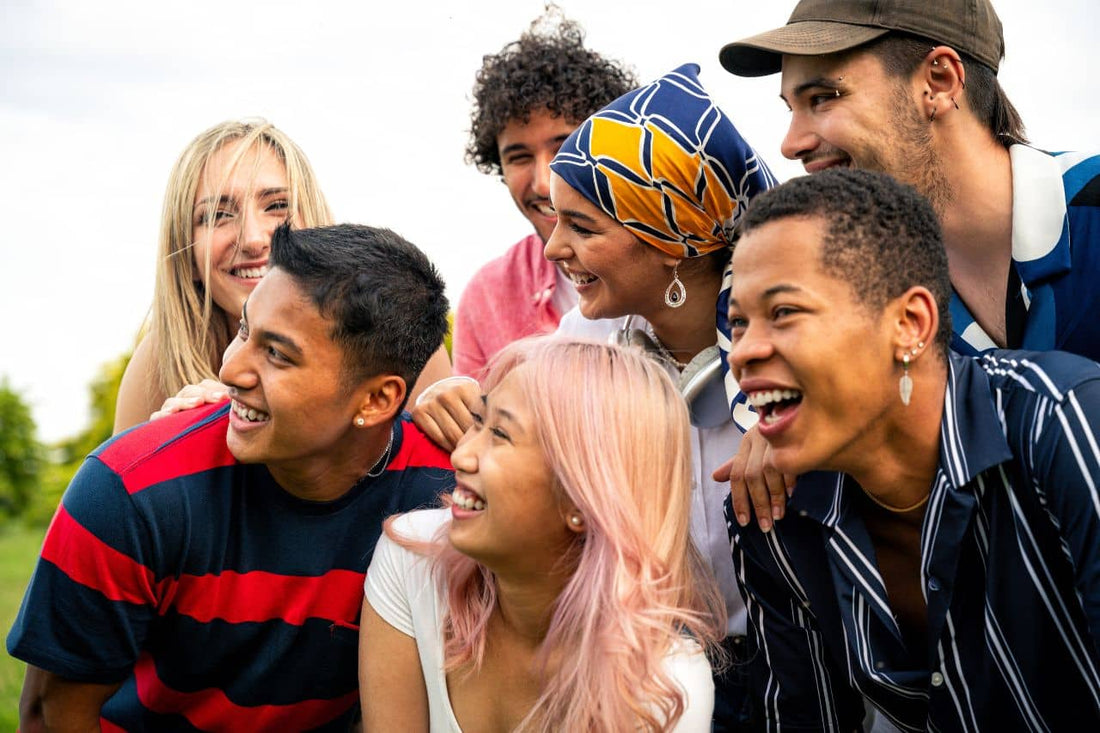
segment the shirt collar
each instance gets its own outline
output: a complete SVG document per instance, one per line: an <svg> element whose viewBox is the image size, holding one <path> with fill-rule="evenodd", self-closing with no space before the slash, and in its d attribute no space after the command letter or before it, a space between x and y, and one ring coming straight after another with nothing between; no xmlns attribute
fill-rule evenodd
<svg viewBox="0 0 1100 733"><path fill-rule="evenodd" d="M956 489L966 486L982 471L1011 459L1012 453L1005 437L988 377L979 360L950 353L948 357L948 376L941 422L939 472L947 476L950 485ZM839 518L842 505L843 475L833 472L816 471L800 476L787 509L829 526L833 526Z"/></svg>
<svg viewBox="0 0 1100 733"><path fill-rule="evenodd" d="M1028 286L1069 271L1071 267L1071 254L1069 244L1067 208L1062 176L1063 168L1057 157L1031 147L1017 144L1009 149L1012 172L1013 195L1012 218L1012 257L1022 281Z"/></svg>

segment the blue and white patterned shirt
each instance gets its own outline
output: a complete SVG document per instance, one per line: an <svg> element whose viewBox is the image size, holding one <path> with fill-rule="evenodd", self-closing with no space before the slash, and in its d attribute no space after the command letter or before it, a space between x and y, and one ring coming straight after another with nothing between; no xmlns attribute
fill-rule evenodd
<svg viewBox="0 0 1100 733"><path fill-rule="evenodd" d="M1021 348L1029 350L1063 350L1100 361L1100 278L1100 155L1075 152L1051 154L1021 144L1010 147L1013 189L1012 228L1012 262L1021 281L1021 293L1027 312ZM975 355L996 347L993 341L978 324L960 298L953 294L950 306L954 336L951 347L959 353Z"/></svg>
<svg viewBox="0 0 1100 733"><path fill-rule="evenodd" d="M908 650L890 604L868 531L856 508L858 486L849 477L821 472L801 476L784 518L766 535L753 523L742 529L727 515L735 563L760 651L751 668L755 693L763 700L770 730L855 730L863 715L863 696L901 729L943 731L1100 730L1100 365L1066 353L998 351L977 359L950 355L938 465L921 531L920 582L927 608L927 648Z"/></svg>

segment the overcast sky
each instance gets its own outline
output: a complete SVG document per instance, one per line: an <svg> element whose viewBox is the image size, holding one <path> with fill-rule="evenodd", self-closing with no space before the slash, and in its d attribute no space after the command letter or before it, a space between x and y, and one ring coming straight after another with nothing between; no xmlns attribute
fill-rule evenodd
<svg viewBox="0 0 1100 733"><path fill-rule="evenodd" d="M181 3L0 0L0 212L8 227L0 241L0 371L32 404L41 439L52 441L79 431L87 419L87 386L101 365L131 347L152 296L155 251L161 200L169 169L182 148L201 130L227 118L265 116L296 140L313 164L338 221L390 226L424 249L443 271L453 303L476 267L530 232L501 183L464 164L470 88L482 57L517 37L542 10L541 0L357 2L245 2L197 0ZM782 180L801 172L778 154L788 115L778 97L778 77L747 80L729 76L717 62L717 50L726 42L785 23L794 1L686 0L560 0L559 6L588 30L588 46L631 65L645 82L689 60L702 65L701 79ZM1096 0L1000 0L995 3L1005 27L1007 54L1000 76L1037 145L1050 149L1096 149L1100 117L1100 54L1094 37L1100 15Z"/></svg>

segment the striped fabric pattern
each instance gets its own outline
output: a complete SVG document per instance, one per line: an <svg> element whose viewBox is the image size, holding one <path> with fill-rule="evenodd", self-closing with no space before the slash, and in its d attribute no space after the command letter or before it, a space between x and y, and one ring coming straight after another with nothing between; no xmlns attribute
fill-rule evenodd
<svg viewBox="0 0 1100 733"><path fill-rule="evenodd" d="M334 503L300 501L280 488L263 465L239 465L225 446L228 404L191 411L139 427L113 439L88 458L67 491L51 525L19 615L7 640L10 654L70 680L123 684L102 710L104 730L347 730L358 706L357 678L358 624L364 578L385 516L435 503L440 492L454 485L448 457L404 418L396 424L392 459L381 476L362 482Z"/></svg>
<svg viewBox="0 0 1100 733"><path fill-rule="evenodd" d="M921 581L927 608L928 648L907 650L889 602L870 538L856 509L854 492L862 490L848 477L827 472L801 476L784 518L770 534L736 524L727 500L727 520L734 560L761 653L754 662L753 686L764 701L769 730L854 730L861 722L865 698L902 731L1100 730L1100 365L1066 353L997 351L976 359L951 355L941 428L940 458L921 534Z"/></svg>

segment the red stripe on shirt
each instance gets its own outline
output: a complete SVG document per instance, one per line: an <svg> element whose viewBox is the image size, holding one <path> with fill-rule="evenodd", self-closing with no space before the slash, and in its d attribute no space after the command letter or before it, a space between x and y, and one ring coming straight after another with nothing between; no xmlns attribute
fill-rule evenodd
<svg viewBox="0 0 1100 733"><path fill-rule="evenodd" d="M435 444L411 422L404 422L403 427L402 445L400 450L387 467L388 471L403 470L409 467L425 467L452 470L449 453Z"/></svg>
<svg viewBox="0 0 1100 733"><path fill-rule="evenodd" d="M269 731L304 730L322 725L338 717L352 707L358 699L357 691L332 699L313 699L286 705L241 706L232 702L222 690L209 688L194 692L183 692L172 689L162 682L156 672L155 663L150 655L142 654L135 665L134 672L138 697L144 707L154 713L183 715L193 726L202 730Z"/></svg>
<svg viewBox="0 0 1100 733"><path fill-rule="evenodd" d="M137 427L105 446L98 455L99 459L118 474L128 492L133 494L169 478L184 476L223 466L232 465L235 461L226 444L227 414L212 418L212 414L225 407L224 403L178 413Z"/></svg>
<svg viewBox="0 0 1100 733"><path fill-rule="evenodd" d="M277 619L293 625L300 625L310 618L328 619L342 623L358 621L363 597L364 572L335 569L316 577L288 576L262 571L242 573L231 571L199 576L186 574L168 585L162 600L164 606L171 605L175 611L204 623L219 619L234 623L260 622Z"/></svg>
<svg viewBox="0 0 1100 733"><path fill-rule="evenodd" d="M42 551L42 559L51 562L75 582L98 591L111 600L140 604L153 604L156 598L155 583L152 571L128 556L109 546L76 521L61 504L47 532Z"/></svg>

